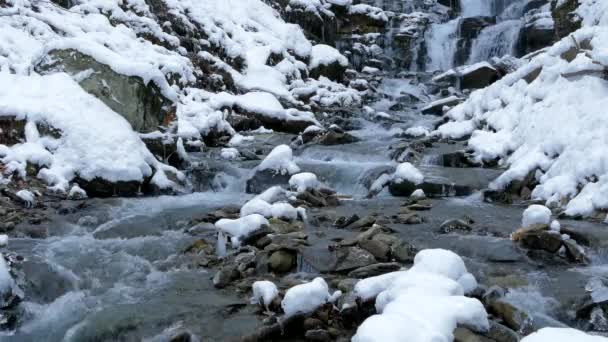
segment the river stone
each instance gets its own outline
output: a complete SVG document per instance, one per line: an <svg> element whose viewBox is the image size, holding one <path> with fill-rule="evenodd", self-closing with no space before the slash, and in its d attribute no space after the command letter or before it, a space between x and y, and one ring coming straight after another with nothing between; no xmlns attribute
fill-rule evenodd
<svg viewBox="0 0 608 342"><path fill-rule="evenodd" d="M269 218L269 224L271 229L274 233L281 234L285 234L302 231L304 228L304 224L299 221L287 222L277 218Z"/></svg>
<svg viewBox="0 0 608 342"><path fill-rule="evenodd" d="M358 215L354 214L353 215L349 217L343 216L340 217L335 220L332 225L337 228L344 228L355 222L359 220L360 218Z"/></svg>
<svg viewBox="0 0 608 342"><path fill-rule="evenodd" d="M318 329L323 327L323 322L317 318L309 317L305 319L303 323L303 329L306 331L311 330Z"/></svg>
<svg viewBox="0 0 608 342"><path fill-rule="evenodd" d="M370 265L376 263L376 260L372 254L360 248L356 247L346 247L340 248L336 251L336 263L333 271L340 272L346 272L362 267Z"/></svg>
<svg viewBox="0 0 608 342"><path fill-rule="evenodd" d="M468 223L462 220L458 219L451 219L442 223L440 226L439 232L443 234L446 234L454 232L469 232L473 229L472 228Z"/></svg>
<svg viewBox="0 0 608 342"><path fill-rule="evenodd" d="M489 306L490 312L503 320L508 327L516 331L521 331L526 328L529 323L529 318L528 314L520 310L516 307L511 304L500 299L491 302Z"/></svg>
<svg viewBox="0 0 608 342"><path fill-rule="evenodd" d="M398 263L390 262L392 263L379 263L366 266L356 269L348 273L349 277L362 279L396 271L400 270L402 266Z"/></svg>
<svg viewBox="0 0 608 342"><path fill-rule="evenodd" d="M259 194L263 192L269 188L276 185L283 186L287 186L291 175L287 174L278 173L272 170L263 170L261 171L257 171L251 178L247 180L246 185L246 192L252 194Z"/></svg>
<svg viewBox="0 0 608 342"><path fill-rule="evenodd" d="M393 245L391 249L391 254L394 259L399 262L406 263L412 263L416 254L418 253L418 249L413 246L413 245L409 243L404 241L400 241Z"/></svg>
<svg viewBox="0 0 608 342"><path fill-rule="evenodd" d="M587 259L585 254L581 247L572 239L566 239L564 240L563 241L563 246L565 247L566 255L570 261L574 262L581 263L585 262Z"/></svg>
<svg viewBox="0 0 608 342"><path fill-rule="evenodd" d="M543 230L531 230L523 233L520 238L520 244L525 248L537 250L543 250L551 253L555 253L559 250L562 245L562 240L560 234L554 232Z"/></svg>
<svg viewBox="0 0 608 342"><path fill-rule="evenodd" d="M377 260L382 261L388 261L388 256L390 252L390 246L383 242L376 240L366 240L368 239L359 241L359 247L371 253Z"/></svg>
<svg viewBox="0 0 608 342"><path fill-rule="evenodd" d="M409 197L413 192L419 188L417 184L407 180L401 180L399 181L391 181L389 184L389 191L392 196L401 197Z"/></svg>
<svg viewBox="0 0 608 342"><path fill-rule="evenodd" d="M454 342L495 342L492 340L463 327L457 327L454 332Z"/></svg>
<svg viewBox="0 0 608 342"><path fill-rule="evenodd" d="M492 320L489 320L490 326L489 331L484 335L490 338L497 342L520 342L520 337L516 332L509 328L503 325Z"/></svg>
<svg viewBox="0 0 608 342"><path fill-rule="evenodd" d="M80 86L87 92L98 98L114 111L124 117L137 132L151 132L157 130L160 125L167 125L175 119L175 114L171 101L164 97L159 88L152 82L145 83L140 77L123 75L116 72L107 65L100 63L92 57L75 50L69 49L65 50L53 50L35 67L36 71L42 74L47 74L60 71L73 75L91 70L95 71L79 81Z"/></svg>
<svg viewBox="0 0 608 342"><path fill-rule="evenodd" d="M372 215L368 215L352 223L345 227L346 229L351 230L359 230L372 226L376 221L376 217Z"/></svg>
<svg viewBox="0 0 608 342"><path fill-rule="evenodd" d="M271 270L276 272L283 273L288 272L295 266L296 259L294 254L285 250L280 250L273 252L269 259L269 266Z"/></svg>
<svg viewBox="0 0 608 342"><path fill-rule="evenodd" d="M399 213L395 218L395 223L402 224L414 225L415 224L420 224L424 222L424 220L418 213L412 212L407 212L403 213Z"/></svg>
<svg viewBox="0 0 608 342"><path fill-rule="evenodd" d="M375 240L381 241L385 243L390 246L392 246L401 241L399 238L393 235L388 234L384 233L378 233L373 236L372 239Z"/></svg>
<svg viewBox="0 0 608 342"><path fill-rule="evenodd" d="M331 341L331 336L327 330L321 329L316 329L314 330L310 330L306 331L305 336L306 340L309 341L313 341L326 342Z"/></svg>
<svg viewBox="0 0 608 342"><path fill-rule="evenodd" d="M359 139L355 137L348 133L342 132L336 132L331 130L314 140L319 145L331 146L332 145L338 145L354 143L359 141Z"/></svg>
<svg viewBox="0 0 608 342"><path fill-rule="evenodd" d="M238 279L239 273L236 265L224 265L220 270L216 272L215 276L213 278L213 285L217 288L223 288L227 286L234 280Z"/></svg>
<svg viewBox="0 0 608 342"><path fill-rule="evenodd" d="M344 293L352 292L356 284L359 280L357 279L348 278L346 279L340 280L337 285L337 289L343 292Z"/></svg>

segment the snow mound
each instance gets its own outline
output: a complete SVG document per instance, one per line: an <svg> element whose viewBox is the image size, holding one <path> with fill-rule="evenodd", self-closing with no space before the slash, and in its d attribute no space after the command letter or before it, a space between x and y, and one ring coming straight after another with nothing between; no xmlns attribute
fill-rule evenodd
<svg viewBox="0 0 608 342"><path fill-rule="evenodd" d="M376 309L378 313L364 321L353 338L353 342L402 341L404 336L408 336L408 341L416 342L439 341L449 341L453 339L453 332L459 323L481 331L489 329L487 314L482 304L476 299L465 297L464 294L473 290L477 285L473 276L468 272L461 258L453 252L439 249L422 250L416 255L413 266L410 270L394 272L361 280L355 286L355 294L365 300L376 297Z"/></svg>
<svg viewBox="0 0 608 342"><path fill-rule="evenodd" d="M147 149L145 145L124 118L110 109L99 100L82 90L79 85L66 74L60 73L47 76L28 76L0 73L0 84L11 84L11 87L0 87L0 115L16 115L18 119L28 120L26 142L9 147L0 145L1 162L25 176L25 169L28 162L41 166L38 176L49 184L65 191L69 190L69 181L76 177L89 180L99 177L113 182L122 181L142 181L153 174L153 169L159 170L164 168ZM41 137L36 127L36 123L50 125L61 132L61 138Z"/></svg>
<svg viewBox="0 0 608 342"><path fill-rule="evenodd" d="M306 190L317 189L319 188L321 184L317 178L315 174L308 172L304 172L293 175L290 179L289 182L290 187L299 193L301 192L305 192Z"/></svg>
<svg viewBox="0 0 608 342"><path fill-rule="evenodd" d="M265 281L257 281L252 284L253 297L251 299L251 304L257 304L261 303L267 308L272 302L279 294L278 288L273 282L264 280Z"/></svg>
<svg viewBox="0 0 608 342"><path fill-rule="evenodd" d="M449 111L446 116L453 121L439 127L436 133L444 137L459 138L472 134L468 144L479 161L497 159L509 169L490 185L492 189L502 189L534 172L539 183L532 192L532 198L545 200L548 206L564 206L565 214L572 216L588 216L599 210L608 209L608 160L605 152L608 147L606 119L604 108L608 105L608 83L602 73L608 65L608 51L606 47L608 40L608 2L587 0L581 2L577 11L583 19L583 27L534 57L514 72L488 87L472 93L468 100Z"/></svg>
<svg viewBox="0 0 608 342"><path fill-rule="evenodd" d="M320 66L328 66L337 63L340 65L345 67L348 66L348 59L344 56L336 49L328 45L319 44L312 47L311 61L309 65L312 69Z"/></svg>
<svg viewBox="0 0 608 342"><path fill-rule="evenodd" d="M240 239L259 229L264 225L268 225L268 221L262 215L256 214L250 214L252 215L245 216L238 219L221 219L214 224L219 231L230 235L233 246L240 246Z"/></svg>
<svg viewBox="0 0 608 342"><path fill-rule="evenodd" d="M399 182L403 181L407 181L411 182L415 184L419 184L423 182L424 177L420 171L414 166L410 162L405 162L398 165L393 177L394 181Z"/></svg>
<svg viewBox="0 0 608 342"><path fill-rule="evenodd" d="M317 277L310 282L294 286L287 291L281 304L287 318L296 314L304 314L312 312L320 306L336 299L340 294L339 290L332 294L329 293L329 287L323 278Z"/></svg>
<svg viewBox="0 0 608 342"><path fill-rule="evenodd" d="M297 173L301 170L293 160L293 151L289 146L285 145L279 145L274 148L268 155L260 164L256 169L260 171L267 170L271 170L277 173L284 174L293 174Z"/></svg>
<svg viewBox="0 0 608 342"><path fill-rule="evenodd" d="M522 223L522 227L526 228L536 224L545 225L549 225L551 220L551 210L543 205L531 205L523 212Z"/></svg>
<svg viewBox="0 0 608 342"><path fill-rule="evenodd" d="M604 342L608 340L606 337L596 336L590 335L579 330L568 328L543 328L523 338L520 342L545 342L549 341L554 342Z"/></svg>

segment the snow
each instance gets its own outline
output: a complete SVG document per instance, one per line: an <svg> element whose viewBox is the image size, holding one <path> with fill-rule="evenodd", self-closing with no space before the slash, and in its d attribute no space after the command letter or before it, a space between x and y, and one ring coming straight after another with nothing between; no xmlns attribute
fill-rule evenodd
<svg viewBox="0 0 608 342"><path fill-rule="evenodd" d="M268 225L268 221L262 215L256 214L252 214L236 219L222 219L216 222L215 225L218 230L231 236L231 241L234 246L240 246L240 239L259 229L264 225Z"/></svg>
<svg viewBox="0 0 608 342"><path fill-rule="evenodd" d="M549 341L554 342L604 342L608 340L606 337L590 335L582 331L570 328L543 328L523 338L520 342L545 342Z"/></svg>
<svg viewBox="0 0 608 342"><path fill-rule="evenodd" d="M608 147L608 131L603 110L608 104L608 82L601 75L608 62L608 51L605 47L608 40L608 6L605 1L582 1L578 11L583 18L583 27L534 57L515 71L488 87L472 93L468 100L449 111L446 115L451 121L440 127L434 134L449 138L460 138L470 135L469 147L479 161L497 159L509 169L489 185L493 189L505 189L512 181L524 179L530 172L537 172L539 185L532 191L532 198L545 201L548 206L562 206L568 216L590 216L596 211L608 208L608 163L605 151ZM590 49L579 53L572 61L561 57L566 51L584 46L581 42L589 42ZM527 76L539 71L538 76L529 83L525 80Z"/></svg>
<svg viewBox="0 0 608 342"><path fill-rule="evenodd" d="M410 196L411 198L418 199L422 199L426 198L426 195L422 189L416 189Z"/></svg>
<svg viewBox="0 0 608 342"><path fill-rule="evenodd" d="M153 173L153 169L165 168L157 161L124 118L111 110L99 100L85 92L66 74L59 73L46 76L25 76L0 73L0 84L9 84L13 86L0 88L0 115L14 115L31 123L30 130L25 143L15 145L11 147L0 146L1 163L14 165L15 169L24 176L27 161L42 166L38 176L57 189L67 191L70 180L77 176L86 180L100 177L113 182L122 181L142 181ZM62 138L40 137L34 123L46 123L62 132Z"/></svg>
<svg viewBox="0 0 608 342"><path fill-rule="evenodd" d="M256 304L261 303L267 308L272 302L279 294L277 286L271 281L264 280L262 281L257 281L252 284L253 297L251 299L251 304Z"/></svg>
<svg viewBox="0 0 608 342"><path fill-rule="evenodd" d="M524 228L539 224L540 225L549 225L551 220L551 210L543 205L531 205L523 212L522 225Z"/></svg>
<svg viewBox="0 0 608 342"><path fill-rule="evenodd" d="M21 190L17 192L16 195L18 197L22 200L27 203L34 203L35 201L35 194L28 190Z"/></svg>
<svg viewBox="0 0 608 342"><path fill-rule="evenodd" d="M220 152L220 156L222 159L229 160L235 160L239 158L240 156L240 152L235 148L222 148Z"/></svg>
<svg viewBox="0 0 608 342"><path fill-rule="evenodd" d="M394 175L393 179L398 183L402 181L407 181L411 182L415 184L419 184L423 182L424 177L420 171L409 162L405 162L398 165Z"/></svg>
<svg viewBox="0 0 608 342"><path fill-rule="evenodd" d="M550 225L550 229L553 231L560 232L561 230L561 225L558 220L553 220Z"/></svg>
<svg viewBox="0 0 608 342"><path fill-rule="evenodd" d="M8 239L9 241L8 235L4 234L0 234L0 247L3 247L8 245Z"/></svg>
<svg viewBox="0 0 608 342"><path fill-rule="evenodd" d="M277 145L260 164L256 169L260 171L267 170L271 170L277 173L284 174L289 174L291 175L299 172L301 170L293 160L293 151L289 146L285 145Z"/></svg>
<svg viewBox="0 0 608 342"><path fill-rule="evenodd" d="M408 336L408 341L416 342L437 341L451 341L453 337L452 333L459 323L480 331L490 329L484 306L476 299L465 297L464 294L473 290L478 285L474 277L468 272L461 258L453 252L440 249L421 250L416 256L411 270L394 272L361 280L355 286L355 294L365 300L376 297L376 309L378 313L366 319L358 329L352 340L354 342L389 341L402 341L404 336Z"/></svg>
<svg viewBox="0 0 608 342"><path fill-rule="evenodd" d="M68 199L86 199L87 197L86 191L81 188L77 185L73 185L70 189L68 193Z"/></svg>
<svg viewBox="0 0 608 342"><path fill-rule="evenodd" d="M297 285L287 290L281 304L286 317L292 316L296 314L304 314L312 312L322 305L336 299L339 293L330 294L328 285L323 278L318 277L307 283Z"/></svg>
<svg viewBox="0 0 608 342"><path fill-rule="evenodd" d="M421 126L416 126L414 127L408 128L405 132L406 135L414 137L422 137L426 136L430 134L430 132L429 128Z"/></svg>
<svg viewBox="0 0 608 342"><path fill-rule="evenodd" d="M241 209L240 212L241 216L247 216L253 214L258 214L268 218L272 217L277 218L288 220L294 220L298 218L299 211L288 203L284 202L280 202L271 204L263 200L258 198L254 198L246 203Z"/></svg>
<svg viewBox="0 0 608 342"><path fill-rule="evenodd" d="M299 193L301 192L305 192L306 190L317 189L320 187L320 183L315 174L308 172L303 172L294 175L290 178L289 183L290 187Z"/></svg>
<svg viewBox="0 0 608 342"><path fill-rule="evenodd" d="M335 48L327 45L319 44L312 47L311 60L309 64L310 68L316 68L320 66L328 66L337 63L340 65L345 67L348 66L348 59L344 56Z"/></svg>
<svg viewBox="0 0 608 342"><path fill-rule="evenodd" d="M374 19L387 22L388 18L387 14L380 8L372 6L365 4L359 4L349 7L349 14L358 14L367 16Z"/></svg>

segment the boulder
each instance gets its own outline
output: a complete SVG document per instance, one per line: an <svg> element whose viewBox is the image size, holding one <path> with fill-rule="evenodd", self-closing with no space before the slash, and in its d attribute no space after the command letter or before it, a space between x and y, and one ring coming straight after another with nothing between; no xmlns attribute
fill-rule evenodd
<svg viewBox="0 0 608 342"><path fill-rule="evenodd" d="M360 248L356 247L344 247L340 248L336 251L336 263L334 269L335 272L348 272L361 267L368 266L377 262L372 254Z"/></svg>
<svg viewBox="0 0 608 342"><path fill-rule="evenodd" d="M468 223L463 220L457 219L449 219L451 220L444 221L440 226L439 232L443 234L445 234L455 232L469 232L472 230L472 226Z"/></svg>
<svg viewBox="0 0 608 342"><path fill-rule="evenodd" d="M295 265L296 259L295 255L291 252L284 250L279 250L272 253L269 259L268 264L270 270L281 273L289 272Z"/></svg>
<svg viewBox="0 0 608 342"><path fill-rule="evenodd" d="M246 192L249 193L258 194L263 192L269 188L276 185L282 186L286 186L289 182L291 175L287 174L278 173L272 170L264 170L260 171L257 171L251 178L247 180L246 185Z"/></svg>
<svg viewBox="0 0 608 342"><path fill-rule="evenodd" d="M416 254L418 253L418 249L411 244L404 241L400 241L396 243L391 247L391 254L394 259L399 262L404 263L412 263Z"/></svg>
<svg viewBox="0 0 608 342"><path fill-rule="evenodd" d="M391 263L379 263L366 266L358 268L348 273L348 276L354 278L362 279L366 278L380 275L392 272L397 271L401 268L401 264L393 262Z"/></svg>
<svg viewBox="0 0 608 342"><path fill-rule="evenodd" d="M381 241L375 240L363 240L359 242L359 247L367 251L373 255L377 260L382 261L387 261L390 251L390 246L385 243Z"/></svg>
<svg viewBox="0 0 608 342"><path fill-rule="evenodd" d="M551 11L555 26L555 33L558 39L560 39L579 29L582 25L581 19L575 12L579 6L579 0L551 0Z"/></svg>
<svg viewBox="0 0 608 342"><path fill-rule="evenodd" d="M562 245L562 239L559 233L554 232L545 230L533 230L522 233L519 239L520 243L524 248L538 250L543 250L551 253L555 253L559 250Z"/></svg>
<svg viewBox="0 0 608 342"><path fill-rule="evenodd" d="M56 72L65 72L71 75L79 74L84 76L78 78L78 82L83 89L96 97L117 113L123 116L137 132L151 132L157 130L159 126L166 126L175 119L175 109L172 104L161 92L154 82L145 82L140 77L122 75L116 72L107 65L100 63L92 57L72 49L52 50L34 69L41 74L48 74Z"/></svg>
<svg viewBox="0 0 608 342"><path fill-rule="evenodd" d="M342 132L336 132L331 130L313 140L318 144L328 146L335 145L350 144L359 141L359 139L353 136L348 133Z"/></svg>

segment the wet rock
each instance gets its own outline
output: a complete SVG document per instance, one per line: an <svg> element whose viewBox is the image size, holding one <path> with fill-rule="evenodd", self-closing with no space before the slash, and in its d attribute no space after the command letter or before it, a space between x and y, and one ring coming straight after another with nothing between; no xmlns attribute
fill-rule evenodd
<svg viewBox="0 0 608 342"><path fill-rule="evenodd" d="M400 224L407 224L409 225L420 224L424 222L424 219L418 213L414 212L411 212L407 213L399 213L395 218L394 222Z"/></svg>
<svg viewBox="0 0 608 342"><path fill-rule="evenodd" d="M566 257L567 257L569 261L577 263L583 263L587 261L587 258L582 247L581 247L572 239L563 239L563 245L566 253Z"/></svg>
<svg viewBox="0 0 608 342"><path fill-rule="evenodd" d="M349 144L360 141L359 139L353 136L348 133L342 132L336 132L330 129L328 132L315 139L315 142L320 145L330 146L333 145L338 145Z"/></svg>
<svg viewBox="0 0 608 342"><path fill-rule="evenodd" d="M277 173L271 170L262 170L255 173L252 178L248 179L246 183L246 193L258 194L273 186L279 185L280 186L286 186L288 183L291 177L289 174L285 174Z"/></svg>
<svg viewBox="0 0 608 342"><path fill-rule="evenodd" d="M348 272L358 268L370 265L376 263L376 260L372 254L360 248L356 247L345 247L339 248L336 252L336 263L334 269L335 272Z"/></svg>
<svg viewBox="0 0 608 342"><path fill-rule="evenodd" d="M463 327L457 327L454 332L454 342L495 342L492 340L468 329Z"/></svg>
<svg viewBox="0 0 608 342"><path fill-rule="evenodd" d="M503 325L492 320L490 320L490 330L484 335L497 342L520 342L520 337L516 332L509 328Z"/></svg>
<svg viewBox="0 0 608 342"><path fill-rule="evenodd" d="M295 254L291 252L284 250L279 250L272 253L270 257L268 262L269 268L273 271L281 273L285 273L290 271L294 267L296 260Z"/></svg>
<svg viewBox="0 0 608 342"><path fill-rule="evenodd" d="M321 207L336 206L339 204L339 200L336 194L332 190L326 189L319 189L321 190L313 189L309 189L305 191L298 193L296 197L298 201L303 202L309 206L314 207Z"/></svg>
<svg viewBox="0 0 608 342"><path fill-rule="evenodd" d="M351 292L354 288L356 284L359 280L357 279L348 278L346 279L340 280L338 284L337 285L337 289L345 293Z"/></svg>
<svg viewBox="0 0 608 342"><path fill-rule="evenodd" d="M114 182L97 177L91 180L87 180L77 177L74 181L86 192L89 197L110 197L115 196L126 197L130 197L138 195L143 192L141 190L143 184L137 181L122 181Z"/></svg>
<svg viewBox="0 0 608 342"><path fill-rule="evenodd" d="M337 228L345 228L351 224L359 220L361 218L357 215L355 214L349 217L343 216L342 216L338 218L334 221L332 225Z"/></svg>
<svg viewBox="0 0 608 342"><path fill-rule="evenodd" d="M489 306L490 312L503 320L508 327L516 331L521 331L526 328L529 323L529 318L528 314L509 303L499 299L491 302Z"/></svg>
<svg viewBox="0 0 608 342"><path fill-rule="evenodd" d="M213 285L217 288L223 288L231 284L234 280L238 279L240 275L237 269L236 265L224 265L220 270L216 272L215 276L213 278Z"/></svg>
<svg viewBox="0 0 608 342"><path fill-rule="evenodd" d="M463 220L457 219L451 219L442 223L439 230L441 234L446 234L454 232L469 232L472 230L472 226Z"/></svg>
<svg viewBox="0 0 608 342"><path fill-rule="evenodd" d="M383 242L390 246L393 246L402 241L397 237L395 236L381 232L376 234L371 238L374 240L382 241Z"/></svg>
<svg viewBox="0 0 608 342"><path fill-rule="evenodd" d="M439 116L443 115L444 111L444 107L452 107L462 102L462 99L454 96L453 96L433 102L425 107L421 109L422 114L429 115L435 115Z"/></svg>
<svg viewBox="0 0 608 342"><path fill-rule="evenodd" d="M412 263L416 254L418 253L418 249L409 243L404 241L400 241L395 244L391 247L391 254L394 259L399 262L404 263Z"/></svg>
<svg viewBox="0 0 608 342"><path fill-rule="evenodd" d="M175 138L173 137L162 136L158 137L150 137L144 136L140 138L144 143L148 149L158 160L168 164L175 167L180 167L183 162L182 158L180 156L177 152L177 143Z"/></svg>
<svg viewBox="0 0 608 342"><path fill-rule="evenodd" d="M387 261L390 251L390 246L385 243L381 241L375 240L363 240L359 242L359 247L367 251L373 255L377 260L382 261Z"/></svg>
<svg viewBox="0 0 608 342"><path fill-rule="evenodd" d="M398 263L391 262L393 263L379 263L366 266L356 269L348 273L349 277L362 279L396 271L401 269L401 265Z"/></svg>
<svg viewBox="0 0 608 342"><path fill-rule="evenodd" d="M303 323L303 329L306 331L311 330L318 329L323 327L323 322L317 318L309 317L305 319Z"/></svg>
<svg viewBox="0 0 608 342"><path fill-rule="evenodd" d="M275 233L281 234L285 234L302 231L304 227L303 223L299 221L288 222L277 218L269 218L270 229Z"/></svg>
<svg viewBox="0 0 608 342"><path fill-rule="evenodd" d="M551 11L554 22L555 32L558 38L562 38L579 29L583 23L576 11L579 5L579 0L565 0L563 1L551 1Z"/></svg>
<svg viewBox="0 0 608 342"><path fill-rule="evenodd" d="M198 254L202 253L207 254L212 254L214 251L214 247L206 241L204 239L200 239L195 241L195 242L185 249L183 253L194 253Z"/></svg>
<svg viewBox="0 0 608 342"><path fill-rule="evenodd" d="M21 119L20 121L16 116L2 115L4 116L0 116L0 131L3 134L0 134L0 145L4 145L11 146L25 141L25 127L26 121Z"/></svg>
<svg viewBox="0 0 608 342"><path fill-rule="evenodd" d="M464 151L455 151L457 152L448 153L441 155L441 162L442 166L447 167L465 168L476 167L480 167L481 165L473 160L471 156Z"/></svg>
<svg viewBox="0 0 608 342"><path fill-rule="evenodd" d="M331 336L327 330L321 329L317 329L313 330L310 330L306 331L305 336L306 340L308 341L312 341L327 342L332 340Z"/></svg>
<svg viewBox="0 0 608 342"><path fill-rule="evenodd" d="M559 250L562 245L562 241L561 236L557 233L549 231L543 230L535 230L531 231L528 231L522 234L519 240L522 247L530 249L543 250L551 253L555 253Z"/></svg>
<svg viewBox="0 0 608 342"><path fill-rule="evenodd" d="M351 230L360 230L365 228L370 227L375 223L377 219L374 215L368 215L362 218L361 218L345 227L346 229Z"/></svg>

